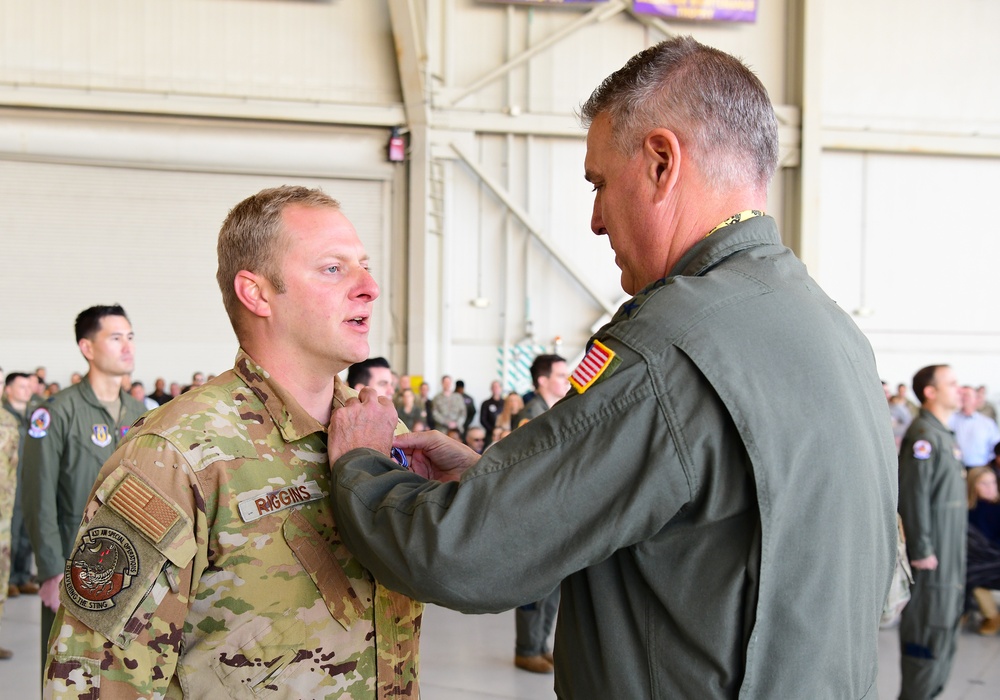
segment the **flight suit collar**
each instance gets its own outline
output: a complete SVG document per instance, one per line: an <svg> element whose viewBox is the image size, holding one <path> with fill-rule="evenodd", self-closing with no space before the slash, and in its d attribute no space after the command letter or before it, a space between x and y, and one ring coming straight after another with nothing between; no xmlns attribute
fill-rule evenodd
<svg viewBox="0 0 1000 700"><path fill-rule="evenodd" d="M675 278L683 276L701 276L732 255L754 247L773 245L782 245L774 219L764 214L715 229L708 235L693 246L678 262L665 277L652 282L641 290L618 310L609 325L634 316L650 296L657 290L673 282Z"/></svg>
<svg viewBox="0 0 1000 700"><path fill-rule="evenodd" d="M96 395L89 380L90 375L89 371L76 386L81 397L90 405L103 411L111 417L106 407ZM131 395L126 392L123 388L120 388L118 397L123 408L126 404L127 398L132 399ZM126 415L123 410L122 416ZM112 422L117 423L114 419Z"/></svg>
<svg viewBox="0 0 1000 700"><path fill-rule="evenodd" d="M750 248L765 245L782 245L773 217L763 215L717 229L710 235L702 239L689 250L668 273L667 278L678 276L699 276L732 255Z"/></svg>
<svg viewBox="0 0 1000 700"><path fill-rule="evenodd" d="M953 431L948 426L944 424L931 412L925 408L921 407L918 415L922 420L927 422L931 427L953 436Z"/></svg>
<svg viewBox="0 0 1000 700"><path fill-rule="evenodd" d="M327 427L322 425L300 406L295 398L272 379L268 372L253 360L241 347L236 358L234 370L261 402L286 442L294 442L318 432L326 433ZM335 377L334 394L334 406L341 405L350 394L345 394L346 388L338 377Z"/></svg>

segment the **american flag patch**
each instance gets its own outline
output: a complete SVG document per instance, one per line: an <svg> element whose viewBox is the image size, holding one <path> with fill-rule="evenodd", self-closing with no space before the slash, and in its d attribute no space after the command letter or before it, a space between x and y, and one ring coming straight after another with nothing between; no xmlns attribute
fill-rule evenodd
<svg viewBox="0 0 1000 700"><path fill-rule="evenodd" d="M117 488L108 501L108 505L150 538L155 543L159 543L180 517L171 505L148 486L132 475L128 475Z"/></svg>
<svg viewBox="0 0 1000 700"><path fill-rule="evenodd" d="M582 395L604 372L615 357L615 353L599 341L594 340L587 353L570 377L570 382Z"/></svg>

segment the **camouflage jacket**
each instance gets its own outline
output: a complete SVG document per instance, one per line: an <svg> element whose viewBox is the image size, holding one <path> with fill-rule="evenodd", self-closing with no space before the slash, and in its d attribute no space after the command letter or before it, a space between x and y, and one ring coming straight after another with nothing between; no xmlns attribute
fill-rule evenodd
<svg viewBox="0 0 1000 700"><path fill-rule="evenodd" d="M418 640L422 606L379 585L342 544L331 512L326 430L241 350L234 370L169 402L140 421L100 474L66 573L61 606L55 625L45 675L45 697L248 698L417 698ZM354 394L337 380L334 408Z"/></svg>
<svg viewBox="0 0 1000 700"><path fill-rule="evenodd" d="M19 432L18 425L15 417L5 410L0 409L0 541L5 533L9 536L12 515L17 487L17 475ZM6 590L6 581L2 587Z"/></svg>

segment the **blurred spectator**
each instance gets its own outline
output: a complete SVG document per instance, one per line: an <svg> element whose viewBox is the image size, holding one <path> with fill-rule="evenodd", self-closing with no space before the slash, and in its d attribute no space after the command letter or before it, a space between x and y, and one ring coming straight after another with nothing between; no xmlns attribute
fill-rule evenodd
<svg viewBox="0 0 1000 700"><path fill-rule="evenodd" d="M513 391L511 391L504 401L503 408L496 422L493 440L495 442L514 429L514 417L524 409L524 403L520 395Z"/></svg>
<svg viewBox="0 0 1000 700"><path fill-rule="evenodd" d="M502 387L500 381L494 380L491 384L491 397L486 400L481 404L479 420L486 432L486 444L489 445L493 440L493 435L497 421L503 408Z"/></svg>
<svg viewBox="0 0 1000 700"><path fill-rule="evenodd" d="M18 443L16 479L17 489L13 503L11 527L11 570L7 593L8 597L15 597L21 594L38 594L39 585L31 579L32 549L23 518L22 502L23 464L21 459L29 425L28 403L31 398L31 386L28 373L12 372L5 379L3 407L17 422L19 442Z"/></svg>
<svg viewBox="0 0 1000 700"><path fill-rule="evenodd" d="M405 388L402 393L400 402L397 406L397 413L400 421L412 432L417 432L415 427L417 423L426 425L426 413L422 407L418 403L411 388Z"/></svg>
<svg viewBox="0 0 1000 700"><path fill-rule="evenodd" d="M78 372L72 372L70 379L70 384L73 385L80 383L82 380L82 375Z"/></svg>
<svg viewBox="0 0 1000 700"><path fill-rule="evenodd" d="M136 381L131 384L128 390L131 396L139 402L143 404L147 411L159 406L158 402L149 397L146 396L144 387L142 382Z"/></svg>
<svg viewBox="0 0 1000 700"><path fill-rule="evenodd" d="M1000 428L995 421L978 412L977 407L979 403L976 391L970 386L962 386L961 391L961 410L952 415L949 426L955 435L955 439L962 453L962 460L967 469L989 464L993 461L994 447L1000 440Z"/></svg>
<svg viewBox="0 0 1000 700"><path fill-rule="evenodd" d="M970 469L968 476L968 496L969 516L967 558L967 576L966 583L984 618L979 628L979 634L995 635L1000 631L1000 614L991 591L1000 589L1000 495L998 491L996 473L989 466Z"/></svg>
<svg viewBox="0 0 1000 700"><path fill-rule="evenodd" d="M981 385L976 388L977 402L977 410L984 415L996 422L997 414L995 406L987 400L987 388L985 385Z"/></svg>
<svg viewBox="0 0 1000 700"><path fill-rule="evenodd" d="M433 413L433 403L430 394L430 388L428 382L422 382L419 388L418 402L422 404L426 417L426 427L431 430L435 429L435 425Z"/></svg>
<svg viewBox="0 0 1000 700"><path fill-rule="evenodd" d="M155 380L154 387L154 391L148 396L159 405L161 405L167 401L169 401L171 397L165 390L166 383L163 377L159 377Z"/></svg>
<svg viewBox="0 0 1000 700"><path fill-rule="evenodd" d="M476 416L476 408L474 399L465 393L465 384L463 380L458 380L455 385L457 394L461 395L465 405L466 414L461 429L463 435L466 434L469 428Z"/></svg>
<svg viewBox="0 0 1000 700"><path fill-rule="evenodd" d="M477 426L468 428L466 433L465 444L478 454L482 454L486 446L486 432L484 428Z"/></svg>
<svg viewBox="0 0 1000 700"><path fill-rule="evenodd" d="M451 376L446 375L442 376L442 391L433 398L432 407L427 414L433 417L434 429L444 432L454 429L461 431L462 426L466 418L466 405L463 397L453 391L453 384Z"/></svg>
<svg viewBox="0 0 1000 700"><path fill-rule="evenodd" d="M373 389L378 396L383 396L391 399L393 394L392 372L388 361L382 357L375 357L353 364L348 368L347 377L347 383L350 388L358 392L363 388L368 387Z"/></svg>

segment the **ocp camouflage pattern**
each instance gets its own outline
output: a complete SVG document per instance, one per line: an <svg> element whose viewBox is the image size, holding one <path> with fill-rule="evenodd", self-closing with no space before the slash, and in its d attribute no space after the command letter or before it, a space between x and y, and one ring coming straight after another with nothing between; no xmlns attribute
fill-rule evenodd
<svg viewBox="0 0 1000 700"><path fill-rule="evenodd" d="M234 369L141 418L99 476L65 580L61 607L51 637L44 696L54 698L142 697L147 698L417 698L418 646L422 605L381 587L341 543L329 503L330 483L325 430L241 350ZM335 406L354 394L337 380ZM127 557L138 556L138 574L129 577Z"/></svg>
<svg viewBox="0 0 1000 700"><path fill-rule="evenodd" d="M17 475L19 428L16 419L6 410L0 408L0 618L5 604L11 568L11 526L17 487Z"/></svg>

